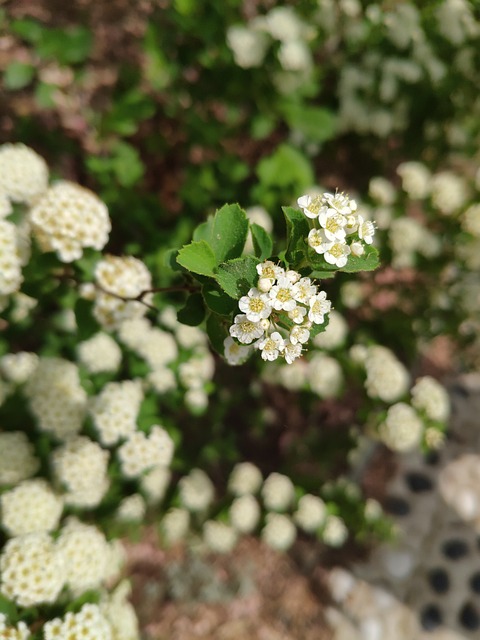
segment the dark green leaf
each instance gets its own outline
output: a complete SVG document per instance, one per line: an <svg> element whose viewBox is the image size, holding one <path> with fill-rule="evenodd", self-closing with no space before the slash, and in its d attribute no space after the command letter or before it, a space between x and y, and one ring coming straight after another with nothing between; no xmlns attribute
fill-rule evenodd
<svg viewBox="0 0 480 640"><path fill-rule="evenodd" d="M214 216L211 241L211 245L214 251L217 262L217 264L241 256L247 236L248 230L248 220L245 213L238 204L227 204L217 211Z"/></svg>
<svg viewBox="0 0 480 640"><path fill-rule="evenodd" d="M194 293L188 297L185 306L178 311L177 315L178 321L185 325L194 326L201 324L205 317L205 309L203 297L200 293Z"/></svg>
<svg viewBox="0 0 480 640"><path fill-rule="evenodd" d="M16 90L24 88L33 80L34 74L34 67L30 64L17 61L13 61L6 68L4 76L4 83L6 88L10 90Z"/></svg>
<svg viewBox="0 0 480 640"><path fill-rule="evenodd" d="M310 272L309 277L313 279L317 279L319 280L323 279L332 278L335 276L335 271L329 271L315 270Z"/></svg>
<svg viewBox="0 0 480 640"><path fill-rule="evenodd" d="M191 272L208 276L214 276L214 270L217 263L214 253L208 244L203 240L201 241L195 241L183 247L178 253L177 258L177 262Z"/></svg>
<svg viewBox="0 0 480 640"><path fill-rule="evenodd" d="M248 293L249 289L255 286L258 280L258 274L255 268L261 261L252 256L246 256L244 257L231 260L220 265L216 272L216 278L221 287L228 295L236 300Z"/></svg>
<svg viewBox="0 0 480 640"><path fill-rule="evenodd" d="M304 214L299 210L292 207L283 207L282 209L285 217L287 229L287 248L285 253L285 257L291 267L295 268L303 261L307 247L306 241L310 228L308 221Z"/></svg>
<svg viewBox="0 0 480 640"><path fill-rule="evenodd" d="M317 335L325 331L325 330L329 323L329 315L328 313L325 317L324 323L320 324L313 324L310 330L310 339L312 339Z"/></svg>
<svg viewBox="0 0 480 640"><path fill-rule="evenodd" d="M75 307L75 315L78 329L77 330L77 338L79 341L88 339L100 329L92 313L93 306L93 302L81 298L77 300Z"/></svg>
<svg viewBox="0 0 480 640"><path fill-rule="evenodd" d="M199 241L203 240L209 243L211 242L213 225L213 216L209 216L207 220L196 227L193 232L193 241Z"/></svg>
<svg viewBox="0 0 480 640"><path fill-rule="evenodd" d="M117 179L121 186L127 187L131 187L143 177L144 171L144 165L136 148L129 144L118 140L113 150L112 161L112 168Z"/></svg>
<svg viewBox="0 0 480 640"><path fill-rule="evenodd" d="M13 602L1 594L0 595L0 613L4 614L7 619L7 623L14 624L18 621L18 614L16 606Z"/></svg>
<svg viewBox="0 0 480 640"><path fill-rule="evenodd" d="M211 344L217 353L223 356L224 352L224 341L229 335L228 328L230 323L216 313L210 313L207 319L206 326L208 336Z"/></svg>
<svg viewBox="0 0 480 640"><path fill-rule="evenodd" d="M348 273L353 273L361 271L372 271L379 267L379 254L377 249L370 245L366 245L364 254L359 257L351 255L348 258L347 264L339 270Z"/></svg>
<svg viewBox="0 0 480 640"><path fill-rule="evenodd" d="M208 282L203 285L202 292L206 303L209 309L217 314L225 316L233 313L237 306L237 302L230 297L216 284L211 282Z"/></svg>
<svg viewBox="0 0 480 640"><path fill-rule="evenodd" d="M254 223L250 225L255 254L260 260L265 260L272 256L273 242L269 233L261 226Z"/></svg>

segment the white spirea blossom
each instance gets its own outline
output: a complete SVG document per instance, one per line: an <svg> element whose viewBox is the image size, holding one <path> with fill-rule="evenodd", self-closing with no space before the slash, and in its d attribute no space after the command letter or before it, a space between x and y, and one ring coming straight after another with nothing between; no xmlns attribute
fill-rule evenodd
<svg viewBox="0 0 480 640"><path fill-rule="evenodd" d="M16 384L24 384L26 381L34 371L39 361L38 355L34 353L21 351L23 352L9 353L0 358L0 371L8 380Z"/></svg>
<svg viewBox="0 0 480 640"><path fill-rule="evenodd" d="M21 536L14 537L7 541L0 556L0 593L21 607L30 607L46 603L54 603L63 587L65 580L65 569L62 555L57 549L47 532L37 532Z"/></svg>
<svg viewBox="0 0 480 640"><path fill-rule="evenodd" d="M261 533L262 540L270 547L279 551L286 551L292 546L295 541L297 532L294 524L290 518L284 514L270 513L266 515L266 523Z"/></svg>
<svg viewBox="0 0 480 640"><path fill-rule="evenodd" d="M48 181L48 168L44 160L35 151L20 143L15 144L5 144L0 146L0 191L7 195L11 201L30 203L47 189Z"/></svg>
<svg viewBox="0 0 480 640"><path fill-rule="evenodd" d="M340 291L341 300L345 307L349 309L356 309L361 306L365 299L365 294L363 285L359 282L351 281L352 282L347 282L342 285Z"/></svg>
<svg viewBox="0 0 480 640"><path fill-rule="evenodd" d="M99 605L87 603L76 613L71 611L67 612L63 618L55 618L45 623L43 627L43 634L44 640L86 640L116 640L112 633L112 629L110 623L100 609ZM127 640L135 640L135 638L130 638Z"/></svg>
<svg viewBox="0 0 480 640"><path fill-rule="evenodd" d="M84 249L89 248L100 250L106 245L111 228L107 207L94 193L74 183L66 181L59 181L48 189L45 193L35 204L29 213L29 220L32 226L32 232L41 250L46 252L54 251L62 262L69 263L82 257Z"/></svg>
<svg viewBox="0 0 480 640"><path fill-rule="evenodd" d="M420 444L423 431L423 423L413 407L403 402L400 402L393 405L388 409L386 417L384 421L379 428L379 435L381 439L387 446L396 451L404 452L412 449Z"/></svg>
<svg viewBox="0 0 480 640"><path fill-rule="evenodd" d="M315 532L319 527L323 525L327 516L327 511L325 503L320 497L310 494L306 494L299 499L297 509L293 517L295 522L300 528L309 533Z"/></svg>
<svg viewBox="0 0 480 640"><path fill-rule="evenodd" d="M34 453L34 448L24 432L18 431L13 431L9 432L0 432L0 485L12 484L16 484L35 475L40 466L40 462Z"/></svg>
<svg viewBox="0 0 480 640"><path fill-rule="evenodd" d="M464 178L450 171L444 171L436 174L432 177L431 184L431 196L433 205L444 215L451 215L455 213L464 206L469 196L469 191Z"/></svg>
<svg viewBox="0 0 480 640"><path fill-rule="evenodd" d="M177 508L172 508L164 515L161 521L160 526L163 538L167 544L171 545L184 540L189 532L190 524L190 513L187 509Z"/></svg>
<svg viewBox="0 0 480 640"><path fill-rule="evenodd" d="M295 488L292 482L288 476L273 471L265 480L261 492L262 498L265 506L268 510L279 511L285 511L292 505L295 495Z"/></svg>
<svg viewBox="0 0 480 640"><path fill-rule="evenodd" d="M289 40L289 41L281 43L277 53L280 64L287 71L300 72L309 70L313 64L311 53L307 45L301 40Z"/></svg>
<svg viewBox="0 0 480 640"><path fill-rule="evenodd" d="M253 28L243 25L231 25L227 31L226 37L227 43L234 56L235 63L239 66L245 69L259 67L263 62L268 45L268 39L265 34Z"/></svg>
<svg viewBox="0 0 480 640"><path fill-rule="evenodd" d="M475 203L470 206L463 214L461 223L464 230L478 238L480 238L480 203Z"/></svg>
<svg viewBox="0 0 480 640"><path fill-rule="evenodd" d="M53 358L41 357L38 366L28 380L23 390L29 401L30 407L37 421L39 428L61 440L65 439L79 432L82 426L86 411L87 395L81 384L77 366L72 362L59 358Z"/></svg>
<svg viewBox="0 0 480 640"><path fill-rule="evenodd" d="M53 451L52 456L53 470L58 483L63 486L66 492L64 496L65 502L70 505L89 508L96 507L101 501L108 489L109 483L107 472L109 452L101 448L99 444L84 436L79 436L68 441Z"/></svg>
<svg viewBox="0 0 480 640"><path fill-rule="evenodd" d="M373 346L368 348L367 355L364 363L367 377L365 383L365 387L369 396L373 398L378 398L386 402L394 402L406 394L410 383L410 377L406 368L388 348L380 346Z"/></svg>
<svg viewBox="0 0 480 640"><path fill-rule="evenodd" d="M146 497L148 504L155 505L161 502L165 495L171 480L171 473L170 469L160 466L155 466L140 477L140 486Z"/></svg>
<svg viewBox="0 0 480 640"><path fill-rule="evenodd" d="M369 185L369 196L378 203L384 205L389 205L394 203L396 198L396 189L390 181L380 176L371 178Z"/></svg>
<svg viewBox="0 0 480 640"><path fill-rule="evenodd" d="M21 268L22 264L19 254L17 230L15 225L8 221L0 219L0 295L8 295L18 291L20 289L23 279Z"/></svg>
<svg viewBox="0 0 480 640"><path fill-rule="evenodd" d="M206 382L210 381L213 377L215 369L215 363L212 355L207 348L197 347L194 351L190 359L180 364L178 369L180 382L188 389L198 389L203 388Z"/></svg>
<svg viewBox="0 0 480 640"><path fill-rule="evenodd" d="M346 339L348 331L348 325L346 321L340 313L334 310L332 310L329 315L329 322L324 332L317 335L313 340L313 344L317 347L329 350L332 350L341 347L344 343Z"/></svg>
<svg viewBox="0 0 480 640"><path fill-rule="evenodd" d="M333 515L329 515L326 520L321 536L324 543L329 546L334 547L339 547L343 545L348 536L348 530L344 522L340 517Z"/></svg>
<svg viewBox="0 0 480 640"><path fill-rule="evenodd" d="M127 440L120 446L117 453L120 463L122 474L127 478L133 478L138 477L147 470L157 466L167 467L170 465L174 451L174 444L172 439L164 428L158 425L154 425L150 429L148 436L143 432L137 431L128 436Z"/></svg>
<svg viewBox="0 0 480 640"><path fill-rule="evenodd" d="M299 41L307 32L307 26L300 18L291 6L276 6L269 11L265 16L265 20L262 24L264 29L271 35L271 37L282 42Z"/></svg>
<svg viewBox="0 0 480 640"><path fill-rule="evenodd" d="M114 339L109 335L103 332L99 332L87 340L79 343L77 346L78 361L91 373L113 372L117 371L120 365L122 357L122 353L120 348Z"/></svg>
<svg viewBox="0 0 480 640"><path fill-rule="evenodd" d="M0 496L1 520L2 527L11 536L18 536L30 533L44 531L51 531L57 528L63 509L63 501L61 497L56 495L45 479L26 480L19 484L11 490L4 493Z"/></svg>
<svg viewBox="0 0 480 640"><path fill-rule="evenodd" d="M234 499L229 510L229 518L232 525L237 531L243 534L249 534L253 532L257 526L259 521L261 512L259 503L253 495L249 494L245 494Z"/></svg>
<svg viewBox="0 0 480 640"><path fill-rule="evenodd" d="M413 161L408 161L400 164L397 168L397 174L401 177L403 190L413 199L424 199L429 195L431 188L431 173L425 165L419 162Z"/></svg>
<svg viewBox="0 0 480 640"><path fill-rule="evenodd" d="M100 603L100 610L112 627L113 640L139 640L139 624L134 608L128 599L131 591L131 586L127 580L123 580L115 589L112 593L104 596Z"/></svg>
<svg viewBox="0 0 480 640"><path fill-rule="evenodd" d="M203 540L206 545L212 552L219 553L228 553L232 551L237 543L238 535L235 529L225 523L213 520L207 520L203 526Z"/></svg>
<svg viewBox="0 0 480 640"><path fill-rule="evenodd" d="M146 510L146 504L144 498L138 493L126 497L121 501L115 515L116 519L123 522L141 522L145 516Z"/></svg>
<svg viewBox="0 0 480 640"><path fill-rule="evenodd" d="M232 337L227 337L224 341L224 356L227 361L231 366L235 366L243 364L247 359L251 353L251 349L245 345L240 345L234 341Z"/></svg>
<svg viewBox="0 0 480 640"><path fill-rule="evenodd" d="M96 284L93 313L100 325L107 329L114 329L127 319L142 317L148 308L141 302L134 299L143 292L150 290L152 286L151 275L143 262L131 256L122 257L107 255L96 264L94 275ZM145 295L144 301L148 303L151 297L150 293Z"/></svg>
<svg viewBox="0 0 480 640"><path fill-rule="evenodd" d="M99 435L99 439L102 444L109 446L116 444L119 440L132 434L136 429L136 421L143 397L141 382L137 380L126 380L121 382L110 382L105 385L99 395L91 399L89 408L91 417Z"/></svg>
<svg viewBox="0 0 480 640"><path fill-rule="evenodd" d="M184 396L184 400L186 405L191 412L201 412L205 411L208 406L208 395L203 389L191 388L186 391Z"/></svg>
<svg viewBox="0 0 480 640"><path fill-rule="evenodd" d="M315 353L309 362L308 367L307 379L311 390L323 398L331 398L337 396L343 383L343 376L342 369L338 361L334 358L321 353Z"/></svg>
<svg viewBox="0 0 480 640"><path fill-rule="evenodd" d="M15 626L8 624L8 620L5 614L0 613L0 637L3 640L27 640L31 637L30 632L26 624L22 621L18 622Z"/></svg>
<svg viewBox="0 0 480 640"><path fill-rule="evenodd" d="M177 388L177 381L174 372L170 369L166 367L159 367L147 374L145 380L151 389L158 394L162 395L174 390Z"/></svg>
<svg viewBox="0 0 480 640"><path fill-rule="evenodd" d="M263 481L263 477L259 468L251 462L242 462L235 465L229 477L228 484L228 488L231 493L238 496L253 494L259 491Z"/></svg>
<svg viewBox="0 0 480 640"><path fill-rule="evenodd" d="M479 25L474 13L474 5L464 0L444 0L435 8L435 15L440 33L452 43L458 47L464 43L467 39L478 37L480 29Z"/></svg>
<svg viewBox="0 0 480 640"><path fill-rule="evenodd" d="M207 348L208 344L208 339L205 332L198 327L185 325L178 322L175 328L175 336L177 341L180 346L186 349L194 349L197 347L202 347Z"/></svg>
<svg viewBox="0 0 480 640"><path fill-rule="evenodd" d="M103 533L94 526L82 523L74 518L70 518L67 523L62 529L56 544L59 553L63 559L65 570L64 575L66 583L74 595L79 595L85 591L99 588L104 580L108 570L107 563L110 556L108 543Z"/></svg>
<svg viewBox="0 0 480 640"><path fill-rule="evenodd" d="M0 219L3 219L7 217L12 213L13 209L10 201L6 193L0 189Z"/></svg>
<svg viewBox="0 0 480 640"><path fill-rule="evenodd" d="M423 411L429 419L444 422L448 420L450 413L450 401L449 396L445 388L436 380L430 376L425 376L416 380L415 386L411 388L412 400L412 405L419 411Z"/></svg>
<svg viewBox="0 0 480 640"><path fill-rule="evenodd" d="M190 511L195 512L202 512L206 510L213 501L215 494L214 485L206 473L200 469L194 467L187 476L182 477L179 482L179 494L180 500L183 506Z"/></svg>

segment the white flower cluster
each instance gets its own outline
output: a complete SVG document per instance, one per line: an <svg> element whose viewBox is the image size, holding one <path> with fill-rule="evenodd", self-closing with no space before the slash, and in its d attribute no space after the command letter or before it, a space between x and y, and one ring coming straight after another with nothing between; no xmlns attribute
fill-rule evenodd
<svg viewBox="0 0 480 640"><path fill-rule="evenodd" d="M11 432L0 432L0 485L16 484L34 475L38 470L40 466L40 462L35 455L33 445L28 439L25 433L20 431L13 431Z"/></svg>
<svg viewBox="0 0 480 640"><path fill-rule="evenodd" d="M144 432L136 431L130 435L122 445L118 448L118 457L120 461L121 471L126 478L133 478L138 477L147 470L159 466L165 468L169 466L172 460L174 451L174 445L173 441L165 429L157 425L153 425L150 430L148 436Z"/></svg>
<svg viewBox="0 0 480 640"><path fill-rule="evenodd" d="M116 444L120 439L128 436L136 431L136 421L143 398L141 380L127 380L119 382L111 382L106 384L98 395L90 400L89 411L98 433L100 442L104 445L109 446Z"/></svg>
<svg viewBox="0 0 480 640"><path fill-rule="evenodd" d="M213 501L215 496L215 489L213 484L207 474L202 469L194 468L185 476L179 482L179 494L182 505L191 512L202 512L206 511Z"/></svg>
<svg viewBox="0 0 480 640"><path fill-rule="evenodd" d="M323 256L326 262L339 268L343 267L347 264L349 255L360 256L365 252L364 244L371 245L375 232L375 224L358 213L356 201L341 193L325 193L317 196L303 195L297 201L305 216L320 226L311 229L307 239L308 245L317 253Z"/></svg>
<svg viewBox="0 0 480 640"><path fill-rule="evenodd" d="M210 550L215 553L228 553L234 549L238 539L238 535L235 529L225 523L214 520L207 520L203 526L203 541Z"/></svg>
<svg viewBox="0 0 480 640"><path fill-rule="evenodd" d="M401 217L391 222L388 234L388 240L391 247L393 255L392 260L392 266L396 268L403 268L415 266L415 252L427 258L432 258L438 255L441 250L442 246L440 237L434 233L414 218L406 217Z"/></svg>
<svg viewBox="0 0 480 640"><path fill-rule="evenodd" d="M43 636L45 640L64 640L67 638L70 640L114 640L110 623L103 614L99 606L95 604L84 604L78 613L67 612L63 618L55 618L47 622L43 627Z"/></svg>
<svg viewBox="0 0 480 640"><path fill-rule="evenodd" d="M66 181L60 181L49 188L30 210L29 219L32 226L32 232L41 250L45 252L54 251L62 262L69 263L82 257L84 248L103 249L107 242L111 228L107 207L94 193L74 183Z"/></svg>
<svg viewBox="0 0 480 640"><path fill-rule="evenodd" d="M399 402L389 407L385 419L379 428L379 434L382 441L393 450L402 452L409 451L420 445L424 429L424 425L421 419L413 407L404 402Z"/></svg>
<svg viewBox="0 0 480 640"><path fill-rule="evenodd" d="M19 253L17 227L12 223L8 221L0 219L0 295L8 295L18 291L23 281L22 270L21 272L22 263Z"/></svg>
<svg viewBox="0 0 480 640"><path fill-rule="evenodd" d="M462 227L463 229L477 238L480 238L480 203L474 203L463 213L462 218Z"/></svg>
<svg viewBox="0 0 480 640"><path fill-rule="evenodd" d="M84 436L80 436L70 439L61 446L55 449L52 455L53 470L57 481L65 490L64 499L66 504L74 506L90 508L98 506L108 489L109 483L107 472L109 457L109 452L100 447L97 443Z"/></svg>
<svg viewBox="0 0 480 640"><path fill-rule="evenodd" d="M156 505L162 501L164 497L171 480L171 473L170 469L160 466L155 466L141 477L140 482L141 488L146 497L148 504L152 505Z"/></svg>
<svg viewBox="0 0 480 640"><path fill-rule="evenodd" d="M124 579L108 597L104 596L100 604L101 611L112 627L113 640L139 640L139 626L133 605L127 600L131 590L130 584Z"/></svg>
<svg viewBox="0 0 480 640"><path fill-rule="evenodd" d="M7 624L7 619L6 614L0 613L0 637L3 640L28 640L30 637L30 633L26 624L21 621L16 624L18 625L12 626Z"/></svg>
<svg viewBox="0 0 480 640"><path fill-rule="evenodd" d="M107 255L97 263L94 274L96 286L84 286L83 295L94 300L93 314L101 326L109 330L117 328L127 319L142 317L148 308L135 298L152 287L151 275L143 262L131 256L122 257ZM152 297L148 293L143 300L148 303Z"/></svg>
<svg viewBox="0 0 480 640"><path fill-rule="evenodd" d="M47 189L48 181L48 168L44 160L36 152L20 143L15 144L5 144L0 146L0 191L8 197L11 201L29 203L33 201Z"/></svg>
<svg viewBox="0 0 480 640"><path fill-rule="evenodd" d="M21 351L23 352L9 353L0 358L0 373L10 381L17 385L25 383L37 367L39 360L38 355L34 353Z"/></svg>
<svg viewBox="0 0 480 640"><path fill-rule="evenodd" d="M273 471L265 480L262 487L261 493L265 507L269 510L274 511L286 511L292 505L295 498L295 488L292 481L288 476Z"/></svg>
<svg viewBox="0 0 480 640"><path fill-rule="evenodd" d="M324 291L319 291L311 279L291 270L287 271L270 261L257 265L257 272L259 276L258 286L249 290L248 294L240 299L239 308L243 313L235 316L234 323L229 330L231 338L224 340L225 356L228 362L233 365L242 363L250 353L250 348L242 345L250 345L261 351L262 360L273 361L282 355L289 365L301 355L303 346L310 338L310 332L314 324L318 325L325 323L325 316L331 309L331 304ZM284 326L288 327L288 338L284 337L281 332ZM232 338L236 338L242 344L237 344Z"/></svg>
<svg viewBox="0 0 480 640"><path fill-rule="evenodd" d="M79 432L82 426L85 415L87 402L87 395L81 385L77 366L72 362L59 358L41 357L37 367L25 385L24 392L29 401L30 408L36 419L40 429L62 440L67 438Z"/></svg>
<svg viewBox="0 0 480 640"><path fill-rule="evenodd" d="M122 357L121 349L114 339L109 335L103 332L99 332L87 340L79 343L77 349L78 361L86 368L89 373L116 372L120 365Z"/></svg>
<svg viewBox="0 0 480 640"><path fill-rule="evenodd" d="M47 482L43 479L36 478L24 481L11 490L0 495L1 519L2 528L11 536L17 536L40 531L51 531L57 528L63 511L63 501L61 497L55 494Z"/></svg>
<svg viewBox="0 0 480 640"><path fill-rule="evenodd" d="M415 386L411 388L412 404L418 412L423 412L428 419L445 423L448 419L450 415L450 398L445 388L436 380L430 376L424 376L416 380Z"/></svg>
<svg viewBox="0 0 480 640"><path fill-rule="evenodd" d="M145 515L146 511L146 504L144 499L141 494L136 493L123 498L118 507L115 514L116 519L121 522L141 522Z"/></svg>
<svg viewBox="0 0 480 640"><path fill-rule="evenodd" d="M406 368L396 357L390 350L385 347L376 345L368 347L364 363L366 374L365 388L370 398L378 398L385 402L394 402L406 394L408 390L410 382L410 377Z"/></svg>
<svg viewBox="0 0 480 640"><path fill-rule="evenodd" d="M184 508L171 508L163 517L161 523L161 530L163 539L167 545L171 545L181 541L187 537L190 527L190 512Z"/></svg>

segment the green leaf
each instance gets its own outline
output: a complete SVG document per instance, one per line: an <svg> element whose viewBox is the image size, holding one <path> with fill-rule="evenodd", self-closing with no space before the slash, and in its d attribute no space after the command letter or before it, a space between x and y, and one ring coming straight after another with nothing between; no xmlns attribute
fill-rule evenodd
<svg viewBox="0 0 480 640"><path fill-rule="evenodd" d="M57 89L56 85L52 85L45 83L41 82L36 86L35 93L35 99L39 107L47 109L54 107L55 103L54 96Z"/></svg>
<svg viewBox="0 0 480 640"><path fill-rule="evenodd" d="M88 339L99 330L99 326L93 315L93 302L81 298L77 300L75 307L75 315L78 329L76 334L79 341Z"/></svg>
<svg viewBox="0 0 480 640"><path fill-rule="evenodd" d="M248 232L248 220L245 213L238 204L227 204L217 211L214 216L211 240L211 244L217 260L217 264L241 256L244 247Z"/></svg>
<svg viewBox="0 0 480 640"><path fill-rule="evenodd" d="M199 241L195 241L183 247L179 251L176 259L178 263L190 271L201 275L214 276L214 270L217 264L215 256L209 245L203 240Z"/></svg>
<svg viewBox="0 0 480 640"><path fill-rule="evenodd" d="M211 344L217 353L223 356L224 352L224 347L223 343L225 338L229 336L228 327L230 323L219 315L211 312L207 319L206 326L207 334Z"/></svg>
<svg viewBox="0 0 480 640"><path fill-rule="evenodd" d="M30 84L34 76L34 68L31 64L14 61L7 66L5 71L4 80L5 87L10 90L18 90L23 88Z"/></svg>
<svg viewBox="0 0 480 640"><path fill-rule="evenodd" d="M321 107L311 106L306 106L299 103L289 103L282 108L289 127L298 131L302 134L307 141L312 142L321 143L333 138L336 132L336 120L334 114L329 110Z"/></svg>
<svg viewBox="0 0 480 640"><path fill-rule="evenodd" d="M323 254L318 254L315 250L308 246L307 251L307 259L310 266L313 271L317 270L321 272L335 272L339 270L337 266L331 264L326 261Z"/></svg>
<svg viewBox="0 0 480 640"><path fill-rule="evenodd" d="M245 256L245 257L234 259L221 264L216 271L216 279L224 291L232 298L236 300L248 293L249 289L255 286L258 280L258 274L255 268L261 261L252 256Z"/></svg>
<svg viewBox="0 0 480 640"><path fill-rule="evenodd" d="M27 42L34 44L38 42L42 37L44 28L38 21L29 18L14 20L11 24L11 31Z"/></svg>
<svg viewBox="0 0 480 640"><path fill-rule="evenodd" d="M273 243L271 236L264 228L257 224L254 223L250 225L255 255L262 261L268 258L272 255Z"/></svg>
<svg viewBox="0 0 480 640"><path fill-rule="evenodd" d="M308 158L295 148L287 144L281 144L271 155L263 158L257 165L257 173L260 181L264 187L278 187L283 189L290 186L300 192L315 183L315 178L312 166Z"/></svg>
<svg viewBox="0 0 480 640"><path fill-rule="evenodd" d="M335 275L335 271L334 271L315 270L310 272L309 277L313 279L321 280L322 279L333 278Z"/></svg>
<svg viewBox="0 0 480 640"><path fill-rule="evenodd" d="M120 185L126 187L131 187L140 180L143 176L145 168L138 152L136 148L126 142L118 141L113 149L112 168Z"/></svg>
<svg viewBox="0 0 480 640"><path fill-rule="evenodd" d="M193 240L196 241L204 240L208 243L210 243L212 235L213 223L213 216L209 216L207 220L196 227L193 232Z"/></svg>
<svg viewBox="0 0 480 640"><path fill-rule="evenodd" d="M310 329L310 339L312 339L319 334L325 331L329 323L329 321L330 317L329 314L325 315L324 323L320 324L317 324L313 323L311 328Z"/></svg>
<svg viewBox="0 0 480 640"><path fill-rule="evenodd" d="M216 283L208 282L203 285L202 291L205 301L205 302L210 310L220 315L224 316L231 315L235 310L237 306L236 301L231 299Z"/></svg>
<svg viewBox="0 0 480 640"><path fill-rule="evenodd" d="M294 268L300 264L304 258L307 247L306 241L310 228L308 221L304 214L299 210L292 207L283 207L282 209L285 217L287 229L287 248L285 253L285 257L292 267Z"/></svg>
<svg viewBox="0 0 480 640"><path fill-rule="evenodd" d="M370 245L366 245L364 254L359 257L351 255L348 258L347 265L339 270L348 273L353 273L361 271L371 271L377 269L380 263L378 250L374 247Z"/></svg>
<svg viewBox="0 0 480 640"><path fill-rule="evenodd" d="M200 293L195 293L189 296L184 307L179 310L177 314L178 321L186 325L193 326L197 326L202 323L205 317L206 310L205 309L203 297Z"/></svg>
<svg viewBox="0 0 480 640"><path fill-rule="evenodd" d="M0 595L0 612L6 616L6 622L11 624L15 624L18 619L18 614L16 606L13 602L1 594Z"/></svg>

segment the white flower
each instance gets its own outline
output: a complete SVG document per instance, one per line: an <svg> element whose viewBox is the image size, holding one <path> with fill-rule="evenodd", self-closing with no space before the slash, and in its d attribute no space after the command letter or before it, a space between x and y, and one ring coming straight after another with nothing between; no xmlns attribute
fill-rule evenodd
<svg viewBox="0 0 480 640"><path fill-rule="evenodd" d="M256 269L260 279L269 279L273 284L277 278L279 278L285 275L284 269L276 265L271 261L268 260L258 265L257 264Z"/></svg>
<svg viewBox="0 0 480 640"><path fill-rule="evenodd" d="M418 379L411 391L412 397L412 404L418 411L424 411L428 418L442 422L448 420L450 412L450 402L448 394L444 387L432 377L425 376Z"/></svg>
<svg viewBox="0 0 480 640"><path fill-rule="evenodd" d="M268 40L265 34L258 31L242 25L233 25L228 28L226 37L228 46L232 50L236 64L244 69L258 67L262 64L268 44Z"/></svg>
<svg viewBox="0 0 480 640"><path fill-rule="evenodd" d="M400 402L389 407L384 423L380 426L379 433L382 440L387 446L396 451L408 451L419 445L423 431L423 423L413 408L405 403Z"/></svg>
<svg viewBox="0 0 480 640"><path fill-rule="evenodd" d="M351 200L343 193L338 193L333 194L329 193L324 193L323 197L328 206L336 211L341 214L347 216L356 211L357 207L355 200Z"/></svg>
<svg viewBox="0 0 480 640"><path fill-rule="evenodd" d="M353 242L350 246L351 254L354 256L359 257L363 255L365 251L364 246L359 242Z"/></svg>
<svg viewBox="0 0 480 640"><path fill-rule="evenodd" d="M249 321L245 314L237 314L234 319L234 325L231 326L229 330L231 336L237 338L241 343L248 344L261 337L264 333L264 329L261 324L262 323Z"/></svg>
<svg viewBox="0 0 480 640"><path fill-rule="evenodd" d="M308 317L310 321L316 324L320 324L324 323L325 317L324 319L325 314L331 310L331 302L326 297L326 292L320 291L319 293L311 297L309 301L309 305L310 309L308 313Z"/></svg>
<svg viewBox="0 0 480 640"><path fill-rule="evenodd" d="M272 308L270 304L268 296L255 288L251 288L248 292L248 296L243 296L239 301L239 308L251 322L257 322L262 319L266 318L271 314Z"/></svg>
<svg viewBox="0 0 480 640"><path fill-rule="evenodd" d="M275 285L270 289L269 294L272 306L277 310L281 310L290 311L295 308L296 302L293 296L293 291L292 287L294 286L287 277L280 277Z"/></svg>
<svg viewBox="0 0 480 640"><path fill-rule="evenodd" d="M263 480L261 471L257 466L249 462L242 462L235 465L230 475L228 482L228 488L234 495L238 496L256 493L259 489Z"/></svg>
<svg viewBox="0 0 480 640"><path fill-rule="evenodd" d="M350 248L347 244L340 242L330 243L330 246L327 247L324 253L324 257L326 261L330 264L335 265L339 268L345 267L348 259L348 255L352 252Z"/></svg>
<svg viewBox="0 0 480 640"><path fill-rule="evenodd" d="M299 40L281 43L277 55L281 66L287 71L299 72L306 71L312 67L312 57L309 49L305 43Z"/></svg>
<svg viewBox="0 0 480 640"><path fill-rule="evenodd" d="M343 521L340 517L333 515L329 515L322 533L322 538L325 544L334 547L341 547L348 537L348 531Z"/></svg>
<svg viewBox="0 0 480 640"><path fill-rule="evenodd" d="M238 535L235 529L224 523L213 520L208 520L203 527L203 539L208 548L213 552L220 553L228 553L233 550L237 542Z"/></svg>
<svg viewBox="0 0 480 640"><path fill-rule="evenodd" d="M360 214L358 217L358 232L359 238L365 242L365 243L370 245L373 241L373 237L375 233L375 226L373 222L369 220L365 220Z"/></svg>
<svg viewBox="0 0 480 640"><path fill-rule="evenodd" d="M234 366L243 364L246 360L250 354L251 350L248 346L238 345L231 337L227 337L224 341L224 354L225 358L230 365Z"/></svg>
<svg viewBox="0 0 480 640"><path fill-rule="evenodd" d="M307 277L303 277L296 283L292 289L292 294L295 300L300 303L308 305L310 298L316 294L317 290L316 286L312 284L311 280Z"/></svg>
<svg viewBox="0 0 480 640"><path fill-rule="evenodd" d="M346 217L331 209L327 209L320 212L318 219L321 226L323 228L326 239L330 241L340 240L344 240L346 235L345 226L347 221Z"/></svg>
<svg viewBox="0 0 480 640"><path fill-rule="evenodd" d="M290 478L283 474L273 472L266 478L261 491L265 507L269 510L280 511L284 511L288 509L294 500L295 494L295 488Z"/></svg>
<svg viewBox="0 0 480 640"><path fill-rule="evenodd" d="M309 494L307 494L299 499L297 510L294 515L294 519L298 526L307 532L312 533L324 523L327 515L326 506L324 502L320 497Z"/></svg>
<svg viewBox="0 0 480 640"><path fill-rule="evenodd" d="M289 338L292 345L297 345L297 343L305 344L310 339L310 333L309 329L305 326L297 326L292 327Z"/></svg>
<svg viewBox="0 0 480 640"><path fill-rule="evenodd" d="M284 349L284 355L285 359L288 364L292 364L294 360L300 357L302 353L302 347L300 343L293 344L289 341L286 341Z"/></svg>
<svg viewBox="0 0 480 640"><path fill-rule="evenodd" d="M279 354L283 351L285 346L284 341L282 337L279 332L274 332L259 342L258 347L261 351L261 355L263 360L267 360L272 361L278 358Z"/></svg>
<svg viewBox="0 0 480 640"><path fill-rule="evenodd" d="M324 229L311 229L308 235L307 240L309 246L316 252L320 254L324 254L327 249L333 245L333 242L327 238Z"/></svg>
<svg viewBox="0 0 480 640"><path fill-rule="evenodd" d="M330 350L331 349L336 349L344 344L348 331L348 324L341 314L334 310L331 310L329 317L329 323L323 332L317 335L313 340L313 344L317 347Z"/></svg>
<svg viewBox="0 0 480 640"><path fill-rule="evenodd" d="M241 533L247 534L251 533L256 527L260 518L260 506L254 496L250 494L246 494L238 497L233 501L229 511L229 515L232 526Z"/></svg>
<svg viewBox="0 0 480 640"><path fill-rule="evenodd" d="M316 196L312 198L310 195L303 195L297 199L297 203L300 208L303 212L305 216L309 218L314 219L318 217L320 213L325 207L323 203L322 196Z"/></svg>
<svg viewBox="0 0 480 640"><path fill-rule="evenodd" d="M288 312L288 316L294 323L298 324L302 324L304 320L307 313L307 309L305 307L297 306L292 310Z"/></svg>
<svg viewBox="0 0 480 640"><path fill-rule="evenodd" d="M296 527L288 516L282 514L270 513L266 517L266 524L262 531L261 536L263 540L266 544L274 549L281 551L285 551L290 548L295 541L296 537Z"/></svg>

